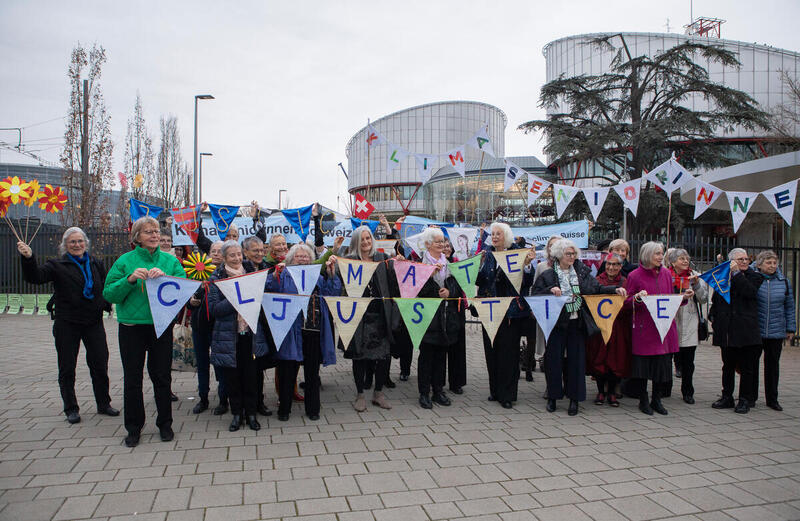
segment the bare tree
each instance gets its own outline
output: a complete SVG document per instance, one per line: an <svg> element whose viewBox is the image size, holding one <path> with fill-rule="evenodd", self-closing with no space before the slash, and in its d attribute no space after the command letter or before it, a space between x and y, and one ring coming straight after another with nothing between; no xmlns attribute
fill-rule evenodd
<svg viewBox="0 0 800 521"><path fill-rule="evenodd" d="M800 143L800 135L798 135L798 129L800 129L800 79L791 75L785 71L781 71L781 80L783 84L784 96L785 102L779 105L773 115L772 122L772 129L779 137L795 144Z"/></svg>
<svg viewBox="0 0 800 521"><path fill-rule="evenodd" d="M161 140L158 154L157 173L157 184L156 193L163 204L167 207L188 206L190 198L188 178L189 174L187 163L183 160L177 118L172 115L160 118L160 130Z"/></svg>
<svg viewBox="0 0 800 521"><path fill-rule="evenodd" d="M88 51L79 44L73 49L68 74L71 87L70 103L65 132L65 144L59 160L65 170L65 183L69 198L61 217L64 223L90 228L107 209L108 199L101 197L103 190L111 187L113 180L112 161L113 145L110 128L110 117L107 113L100 84L101 70L106 60L105 48L96 44Z"/></svg>
<svg viewBox="0 0 800 521"><path fill-rule="evenodd" d="M128 119L125 143L125 153L124 174L128 180L132 198L147 201L154 195L156 182L155 167L155 156L152 145L152 140L148 131L143 113L141 97L137 91L133 116Z"/></svg>

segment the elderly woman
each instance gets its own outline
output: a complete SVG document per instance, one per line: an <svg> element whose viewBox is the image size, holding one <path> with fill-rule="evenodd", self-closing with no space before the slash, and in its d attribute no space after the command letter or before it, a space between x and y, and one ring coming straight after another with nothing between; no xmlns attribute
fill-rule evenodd
<svg viewBox="0 0 800 521"><path fill-rule="evenodd" d="M621 272L622 276L627 277L637 266L629 262L630 246L626 240L620 238L612 240L609 244L608 247L609 254L617 254L623 261ZM605 271L604 263L601 264L598 270L601 273Z"/></svg>
<svg viewBox="0 0 800 521"><path fill-rule="evenodd" d="M600 293L625 295L625 289L611 285L601 286L596 279L592 277L590 269L582 263L576 261L580 255L580 251L573 241L562 239L551 244L550 254L554 264L537 278L533 288L533 294L548 294L571 297L563 307L558 320L548 339L544 356L548 398L546 407L548 412L554 412L556 408L556 401L566 395L570 400L568 414L574 417L578 412L578 403L586 399L585 375L586 371L586 353L585 348L586 338L599 330L581 296ZM533 279L528 272L525 279ZM566 393L563 384L566 379Z"/></svg>
<svg viewBox="0 0 800 521"><path fill-rule="evenodd" d="M661 400L671 384L672 374L672 355L679 351L677 329L673 321L663 342L642 297L649 295L658 295L673 294L673 279L668 269L663 266L664 252L662 244L658 242L647 242L640 249L639 258L640 264L627 278L626 286L629 296L625 304L625 308L633 308L633 327L631 373L632 387L640 399L639 408L644 414L652 415L654 411L664 415L668 414ZM683 305L695 294L691 288L686 288L683 292ZM652 381L652 399L648 403L647 379Z"/></svg>
<svg viewBox="0 0 800 521"><path fill-rule="evenodd" d="M21 257L23 276L27 282L35 284L53 283L52 314L54 321L53 332L58 363L58 380L67 421L72 424L80 422L79 407L75 393L75 373L81 340L86 348L86 359L92 382L98 413L113 416L119 415L119 411L110 405L108 370L108 347L103 322L103 311L110 311L111 307L102 295L106 274L102 263L88 253L89 239L81 228L71 227L65 231L58 249L60 256L39 266L29 245L20 240L16 245Z"/></svg>
<svg viewBox="0 0 800 521"><path fill-rule="evenodd" d="M756 269L764 279L758 291L759 322L764 354L764 383L767 406L777 411L783 410L778 401L779 363L783 344L785 340L790 340L796 331L796 320L793 294L791 286L788 280L778 267L778 257L772 250L760 252L756 259ZM756 393L758 388L758 366L755 369Z"/></svg>
<svg viewBox="0 0 800 521"><path fill-rule="evenodd" d="M132 224L130 241L135 245L134 250L124 254L114 263L107 276L103 296L108 301L115 304L119 323L119 346L124 378L124 423L128 434L124 441L126 446L133 447L138 444L145 421L145 413L142 390L143 371L146 357L148 373L152 382L157 410L156 424L159 429L161 440L167 442L173 440L171 401L172 328L168 327L160 337L156 337L147 294L143 285L146 279L164 276L185 277L185 272L175 257L159 249L160 230L158 222L153 217L141 217Z"/></svg>
<svg viewBox="0 0 800 521"><path fill-rule="evenodd" d="M688 252L681 248L670 248L667 260L673 283L673 293L682 294L687 289L691 289L694 293L692 301L680 307L675 318L678 335L679 352L674 356L679 362L675 365L681 369L681 391L684 402L691 404L695 404L693 380L695 352L699 342L698 335L698 327L700 319L700 306L705 303L708 295L708 288L705 282L698 278L699 273L690 269L691 262Z"/></svg>
<svg viewBox="0 0 800 521"><path fill-rule="evenodd" d="M714 409L735 408L735 413L746 414L755 402L757 392L756 374L762 339L759 321L758 293L764 277L750 268L747 251L741 248L735 248L727 254L730 261L730 304L718 292L714 293L709 314L713 329L713 345L721 347L722 366L722 397L712 404ZM738 403L734 404L733 393L737 368L740 373L739 397Z"/></svg>
<svg viewBox="0 0 800 521"><path fill-rule="evenodd" d="M459 305L455 307L460 324L458 341L450 344L447 353L447 372L448 386L451 392L455 394L463 394L463 386L466 385L467 371L465 323L466 325L466 305ZM460 259L455 257L453 245L449 239L445 238L443 253L446 259L451 263L466 259L467 257ZM462 293L460 286L456 286L460 296ZM466 240L465 236L459 235L458 237Z"/></svg>
<svg viewBox="0 0 800 521"><path fill-rule="evenodd" d="M311 295L306 313L300 313L296 318L276 355L277 363L276 372L279 384L279 397L278 420L288 421L295 392L295 383L300 363L304 364L305 390L304 402L306 415L311 421L319 420L320 404L319 368L321 363L326 366L336 362L334 340L328 314L320 296L341 294L341 282L335 275L335 257L327 261ZM312 264L313 250L304 243L293 245L289 250L284 262L277 265L275 270L267 278L266 291L293 294L299 293L291 276L282 270L287 266Z"/></svg>
<svg viewBox="0 0 800 521"><path fill-rule="evenodd" d="M543 360L546 343L542 330L535 321L531 321L527 338L527 346L535 345L535 350L531 352L530 346L523 355L523 363L526 374L526 381L533 381L533 372L537 360L540 364L540 368L542 372L544 371ZM556 235L549 237L545 247L545 260L536 264L534 273L533 284L541 274L548 269L552 268L553 263L552 258L550 253L552 245L563 237ZM531 285L528 292L532 291L533 286Z"/></svg>
<svg viewBox="0 0 800 521"><path fill-rule="evenodd" d="M452 403L443 390L445 381L447 354L459 340L459 330L464 328L460 318L458 297L462 295L459 285L448 269L448 261L444 254L445 238L441 229L430 227L422 234L426 250L423 256L423 262L437 267L418 294L418 298L444 298L420 342L418 362L418 385L420 406L431 410L433 402L443 406L448 406Z"/></svg>
<svg viewBox="0 0 800 521"><path fill-rule="evenodd" d="M528 329L530 322L530 310L524 299L518 299L510 305L505 318L500 326L492 343L484 330L483 335L484 351L489 379L490 392L489 401L498 401L503 408L510 409L517 398L520 367L520 358L519 354L521 337ZM486 249L476 281L478 289L477 297L517 297L519 293L499 267L494 255L490 252L517 249L511 228L507 224L496 222L491 225L491 245ZM527 266L534 256L532 250L524 259Z"/></svg>

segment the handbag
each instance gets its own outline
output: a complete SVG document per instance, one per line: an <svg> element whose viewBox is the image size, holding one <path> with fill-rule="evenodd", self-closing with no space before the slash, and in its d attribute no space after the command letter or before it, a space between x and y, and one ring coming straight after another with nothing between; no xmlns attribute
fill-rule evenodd
<svg viewBox="0 0 800 521"><path fill-rule="evenodd" d="M192 328L190 324L189 313L184 312L182 317L173 327L172 370L186 372L192 372L196 370L197 363L192 336Z"/></svg>
<svg viewBox="0 0 800 521"><path fill-rule="evenodd" d="M698 314L698 341L703 341L707 340L709 336L709 332L708 323L706 319L703 315L702 310L696 297L693 296L694 303L695 303Z"/></svg>

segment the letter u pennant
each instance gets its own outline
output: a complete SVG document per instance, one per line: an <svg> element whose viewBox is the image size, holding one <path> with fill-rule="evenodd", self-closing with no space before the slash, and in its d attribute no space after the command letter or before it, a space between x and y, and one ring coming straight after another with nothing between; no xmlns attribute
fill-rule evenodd
<svg viewBox="0 0 800 521"><path fill-rule="evenodd" d="M337 339L341 339L344 348L346 350L366 310L372 299L368 298L342 297L326 296L324 298L334 320L335 330Z"/></svg>
<svg viewBox="0 0 800 521"><path fill-rule="evenodd" d="M601 331L604 343L608 343L611 336L615 320L624 302L625 297L618 295L586 295L583 296L592 315L598 327Z"/></svg>
<svg viewBox="0 0 800 521"><path fill-rule="evenodd" d="M160 337L178 313L195 292L202 282L184 278L165 276L152 279L146 279L145 283L156 337Z"/></svg>
<svg viewBox="0 0 800 521"><path fill-rule="evenodd" d="M244 275L215 281L216 286L246 322L253 332L257 331L259 315L261 311L265 285L268 270L262 270Z"/></svg>
<svg viewBox="0 0 800 521"><path fill-rule="evenodd" d="M516 297L489 297L485 298L479 298L471 299L470 302L478 312L478 316L492 344L496 336L499 327L503 320L512 301Z"/></svg>
<svg viewBox="0 0 800 521"><path fill-rule="evenodd" d="M419 345L428 327L436 313L442 301L440 298L412 298L410 299L394 299L397 305L406 326L415 349L419 349Z"/></svg>

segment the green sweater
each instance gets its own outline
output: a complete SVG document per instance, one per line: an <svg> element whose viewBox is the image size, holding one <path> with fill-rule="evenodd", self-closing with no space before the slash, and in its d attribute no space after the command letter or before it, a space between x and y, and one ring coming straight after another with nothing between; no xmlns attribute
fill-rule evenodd
<svg viewBox="0 0 800 521"><path fill-rule="evenodd" d="M178 260L172 255L157 249L152 254L146 249L138 246L133 250L120 256L111 268L106 278L103 296L106 300L116 305L118 322L126 324L153 324L149 302L143 280L137 279L135 283L128 282L127 278L138 268L150 269L156 267L160 268L166 275L178 277L186 277L185 273Z"/></svg>

